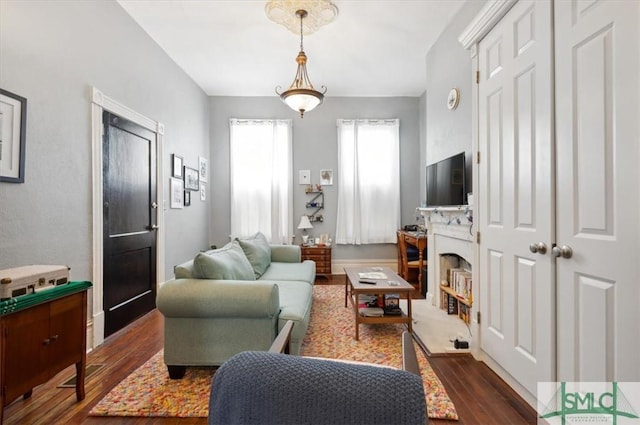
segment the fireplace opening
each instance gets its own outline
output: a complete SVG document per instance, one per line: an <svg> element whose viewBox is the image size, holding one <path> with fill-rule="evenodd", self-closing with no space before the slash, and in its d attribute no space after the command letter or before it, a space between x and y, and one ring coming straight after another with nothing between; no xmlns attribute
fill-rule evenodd
<svg viewBox="0 0 640 425"><path fill-rule="evenodd" d="M457 315L467 326L471 321L471 317L473 301L472 288L473 290L472 271L472 266L466 259L459 255L454 253L443 253L439 255L439 266L440 275L438 280L440 292L439 307L451 315Z"/></svg>

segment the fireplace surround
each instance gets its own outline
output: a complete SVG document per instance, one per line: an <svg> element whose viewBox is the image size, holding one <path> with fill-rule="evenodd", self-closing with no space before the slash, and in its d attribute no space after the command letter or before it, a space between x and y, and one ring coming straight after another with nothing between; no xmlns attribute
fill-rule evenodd
<svg viewBox="0 0 640 425"><path fill-rule="evenodd" d="M440 282L446 278L446 262L441 261L441 256L455 255L463 259L472 269L474 257L473 240L474 241L472 208L468 206L461 206L457 207L429 208L420 208L420 213L424 216L427 236L427 251L428 269L427 273L428 287L427 300L435 306L440 307L441 296L440 291ZM477 288L474 288L474 299Z"/></svg>

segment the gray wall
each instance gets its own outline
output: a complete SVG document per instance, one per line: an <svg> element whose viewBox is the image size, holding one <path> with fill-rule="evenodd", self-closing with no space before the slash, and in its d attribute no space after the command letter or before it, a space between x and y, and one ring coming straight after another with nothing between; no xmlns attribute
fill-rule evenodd
<svg viewBox="0 0 640 425"><path fill-rule="evenodd" d="M196 165L199 154L209 158L211 172L206 203L194 197L191 208L166 211L166 242L165 273L169 276L174 265L193 257L194 252L209 245L225 243L229 234L228 147L228 117L291 118L294 122L294 181L299 169L310 169L316 183L321 168L333 168L337 183L336 118L401 118L401 145L402 223L413 223L415 207L424 199L424 165L460 151L471 149L470 56L457 41L457 37L484 2L468 1L426 57L427 92L419 98L332 98L330 92L324 104L301 120L275 97L253 98L207 97L114 1L23 1L1 0L0 5L0 87L28 98L26 164L25 184L0 183L0 268L29 264L69 264L73 279L90 279L92 266L92 218L90 85L96 86L108 96L165 125L165 180L170 176L170 153L184 156L186 165ZM340 246L334 250L334 259L395 258L395 245L360 246ZM335 234L336 185L326 188L325 221L313 232ZM461 100L457 111L446 110L446 93L454 85L461 89ZM294 217L304 214L304 187L295 184Z"/></svg>
<svg viewBox="0 0 640 425"><path fill-rule="evenodd" d="M325 187L325 208L322 212L325 219L323 223L315 224L311 234L329 233L334 238L336 226L338 166L336 118L400 118L401 193L402 223L415 223L415 209L420 203L419 177L420 157L420 133L419 98L407 97L377 98L361 98L331 97L330 92L323 104L316 109L308 112L302 120L275 96L271 97L212 97L210 101L211 109L211 177L217 184L211 188L211 198L215 200L212 206L211 236L214 244L221 245L227 242L230 229L229 190L229 118L292 118L293 124L294 221L307 211L304 207L307 197L304 192L304 185L298 185L298 170L310 169L312 183L319 183L319 171L326 168L334 170L334 185ZM342 245L334 246L333 259L392 259L397 257L395 244L380 244L378 245L348 246ZM300 230L295 241L300 242Z"/></svg>
<svg viewBox="0 0 640 425"><path fill-rule="evenodd" d="M467 192L471 192L472 148L472 83L472 64L470 52L464 49L457 38L486 2L468 0L453 19L426 55L426 161L421 168L421 200L425 200L424 166L461 152L466 151ZM460 92L459 106L454 110L448 110L446 101L449 91L456 86Z"/></svg>
<svg viewBox="0 0 640 425"><path fill-rule="evenodd" d="M24 184L0 183L0 269L29 264L66 264L71 266L71 279L91 280L92 260L92 188L90 86L95 86L108 96L146 116L165 125L165 157L163 161L167 182L170 175L170 154L175 152L184 156L186 165L196 165L198 155L209 156L209 124L208 97L148 36L115 1L22 1L0 0L0 87L28 99L26 142L26 175ZM208 241L209 201L202 203L199 198L192 200L192 206L183 210L168 210L166 214L167 245L166 273L172 277L172 265L192 257L195 250L206 247Z"/></svg>

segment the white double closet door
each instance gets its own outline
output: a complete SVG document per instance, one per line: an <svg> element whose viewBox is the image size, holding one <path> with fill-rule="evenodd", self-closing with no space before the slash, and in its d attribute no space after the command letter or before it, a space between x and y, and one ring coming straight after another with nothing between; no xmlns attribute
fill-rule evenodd
<svg viewBox="0 0 640 425"><path fill-rule="evenodd" d="M481 349L534 396L538 381L640 381L640 314L640 211L640 124L639 45L640 4L637 0L597 1L522 1L518 1L491 31L478 43L478 148L480 155L478 174L479 268Z"/></svg>

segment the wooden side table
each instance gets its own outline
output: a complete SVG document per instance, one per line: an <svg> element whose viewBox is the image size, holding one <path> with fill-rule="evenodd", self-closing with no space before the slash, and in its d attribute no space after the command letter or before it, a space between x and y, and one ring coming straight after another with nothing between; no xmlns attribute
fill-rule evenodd
<svg viewBox="0 0 640 425"><path fill-rule="evenodd" d="M316 264L316 275L322 276L330 280L332 279L331 254L331 247L322 245L314 246L306 246L302 245L301 248L302 260L313 260Z"/></svg>
<svg viewBox="0 0 640 425"><path fill-rule="evenodd" d="M76 397L79 402L86 396L84 387L86 355L87 290L92 285L88 282L71 282L56 288L6 301L0 302L0 425L5 407L21 394L25 400L30 397L34 387L47 381L68 366L76 364Z"/></svg>

